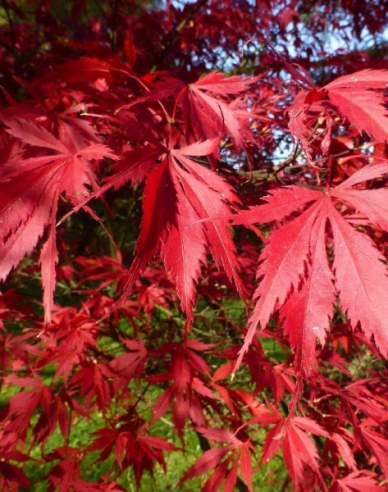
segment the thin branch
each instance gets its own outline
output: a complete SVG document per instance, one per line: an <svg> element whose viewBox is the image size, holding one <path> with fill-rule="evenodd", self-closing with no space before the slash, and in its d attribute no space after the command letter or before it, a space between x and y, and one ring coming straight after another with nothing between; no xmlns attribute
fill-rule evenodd
<svg viewBox="0 0 388 492"><path fill-rule="evenodd" d="M194 16L207 1L208 0L200 0L195 6L192 10L179 24L170 34L164 47L151 70L151 72L155 72L172 45L176 42L179 37L180 33L185 26Z"/></svg>
<svg viewBox="0 0 388 492"><path fill-rule="evenodd" d="M113 52L115 50L116 38L116 22L117 16L118 0L114 0L113 5L111 17L111 48Z"/></svg>
<svg viewBox="0 0 388 492"><path fill-rule="evenodd" d="M7 0L1 0L1 4L5 12L8 21L10 32L10 40L13 52L14 50L15 52L15 42L14 23L10 13L8 5Z"/></svg>

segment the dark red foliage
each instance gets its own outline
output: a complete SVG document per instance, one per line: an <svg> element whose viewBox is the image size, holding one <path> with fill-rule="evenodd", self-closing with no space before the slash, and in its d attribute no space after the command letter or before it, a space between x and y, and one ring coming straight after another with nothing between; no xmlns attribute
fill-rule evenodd
<svg viewBox="0 0 388 492"><path fill-rule="evenodd" d="M142 488L146 475L158 484L157 473L169 473L169 457L177 452L184 463L189 444L196 441L202 453L188 463L172 485L183 490L191 479L205 492L259 491L268 461L282 454L281 483L268 476L266 486L306 491L353 492L384 490L388 479L388 317L388 260L388 173L387 46L385 42L388 8L385 1L224 0L168 1L2 0L0 31L0 281L0 366L3 395L0 410L0 489L8 491L30 490L35 482L50 491L116 491Z"/></svg>

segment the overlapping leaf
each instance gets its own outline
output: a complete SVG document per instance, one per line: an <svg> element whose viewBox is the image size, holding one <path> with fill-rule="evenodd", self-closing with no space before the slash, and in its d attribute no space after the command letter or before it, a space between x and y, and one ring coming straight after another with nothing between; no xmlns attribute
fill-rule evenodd
<svg viewBox="0 0 388 492"><path fill-rule="evenodd" d="M388 70L365 70L341 77L319 89L315 88L309 91L303 90L298 94L288 112L290 118L289 127L291 131L302 144L307 156L311 162L311 154L308 136L311 131L308 126L309 113L312 117L317 114L325 112L324 106L318 102L327 98L337 111L346 118L360 133L365 132L374 139L380 141L388 141L388 114L385 104L384 93L388 84Z"/></svg>
<svg viewBox="0 0 388 492"><path fill-rule="evenodd" d="M283 218L312 201L304 212L273 231L262 252L257 277L261 280L255 294L257 302L249 323L248 331L236 365L240 364L258 326L265 328L273 312L282 306L281 313L285 320L284 325L292 346L297 352L297 368L307 376L315 364L315 342L317 338L324 343L337 292L343 311L347 314L354 330L359 324L369 339L372 335L382 354L388 356L388 327L384 310L388 302L388 278L383 256L378 251L369 236L356 230L336 208L338 202L344 201L366 214L371 222L385 228L388 219L385 201L386 189L359 190L351 187L365 180L379 177L388 170L386 163L367 165L329 193L301 188L294 196L290 188L279 190L265 200L268 202L243 213L234 221L241 224L262 223L267 215L269 221ZM334 236L334 263L330 269L326 252L326 239L328 221Z"/></svg>
<svg viewBox="0 0 388 492"><path fill-rule="evenodd" d="M218 443L226 443L224 447L213 448L206 451L185 473L180 483L204 474L213 469L214 471L207 483L205 491L217 491L225 480L224 490L230 492L234 489L237 479L238 467L239 463L243 480L247 485L249 492L253 492L252 485L252 461L250 452L252 448L250 440L242 441L230 432L224 429L198 428L198 432L211 441ZM230 464L233 466L228 470Z"/></svg>
<svg viewBox="0 0 388 492"><path fill-rule="evenodd" d="M136 257L130 269L127 283L122 299L128 295L141 269L159 252L177 287L177 293L188 316L188 325L191 321L192 306L195 296L195 286L207 249L211 252L218 267L224 269L230 280L234 282L239 292L243 297L244 291L238 272L238 264L232 239L229 231L230 203L239 201L230 186L213 171L196 163L192 158L210 154L217 148L218 138L175 149L160 148L159 153L163 161L156 164L146 149L144 159L139 158L127 169L120 163L118 173L109 180L105 187L120 186L130 179L137 179L141 175L148 174L145 184L141 230L135 249Z"/></svg>
<svg viewBox="0 0 388 492"><path fill-rule="evenodd" d="M175 96L174 114L175 118L182 117L187 136L191 140L204 140L221 137L225 134L229 135L237 146L244 147L245 141L252 139L248 124L248 120L255 117L253 113L241 111L231 106L228 101L228 96L240 94L246 90L257 78L246 79L236 75L225 79L223 74L215 72L207 75L188 86L178 79L169 78L156 84L150 91L143 96L124 108L128 108L141 102L162 100L171 96Z"/></svg>
<svg viewBox="0 0 388 492"><path fill-rule="evenodd" d="M376 140L383 141L388 141L388 115L384 103L383 93L388 84L388 71L384 70L364 70L353 74L340 77L324 87L328 94L329 99L338 109L360 132L365 132Z"/></svg>
<svg viewBox="0 0 388 492"><path fill-rule="evenodd" d="M115 154L105 145L93 143L78 151L68 148L52 134L34 122L17 119L5 121L7 126L6 131L14 137L21 140L23 144L40 149L41 156L35 157L19 157L9 162L1 168L1 180L0 191L2 198L0 213L0 279L4 280L12 268L16 267L26 253L30 253L43 233L45 227L49 226L47 240L42 250L40 260L42 267L42 281L44 289L44 301L46 316L46 322L50 320L53 291L55 284L55 271L54 266L57 260L55 240L55 229L57 202L60 194L64 193L72 203L76 204L89 193L85 185L95 187L95 174L89 161L106 157L116 159Z"/></svg>
<svg viewBox="0 0 388 492"><path fill-rule="evenodd" d="M335 293L333 281L333 276L328 264L325 245L325 229L327 218L327 212L323 206L311 232L311 245L306 277L300 289L296 288L289 297L282 309L281 313L285 320L284 325L285 333L289 335L290 342L297 355L296 365L298 369L302 368L305 375L309 375L311 368L315 367L315 347L317 337L323 347L325 342L326 334L330 327L329 318L335 298Z"/></svg>
<svg viewBox="0 0 388 492"><path fill-rule="evenodd" d="M322 487L322 478L320 472L318 460L318 451L312 439L307 435L306 431L322 437L328 437L327 432L316 422L310 419L302 417L296 417L291 422L287 429L283 438L279 440L279 435L283 422L279 421L267 434L262 451L261 463L265 463L269 461L274 457L281 445L282 445L283 454L286 465L295 486L295 490L298 490L303 481L304 476L303 472L306 465L310 467L319 479Z"/></svg>

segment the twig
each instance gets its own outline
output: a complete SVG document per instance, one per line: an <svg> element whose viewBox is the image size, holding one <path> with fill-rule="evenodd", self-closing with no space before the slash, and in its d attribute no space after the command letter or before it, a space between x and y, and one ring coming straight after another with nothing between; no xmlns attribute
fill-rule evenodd
<svg viewBox="0 0 388 492"><path fill-rule="evenodd" d="M161 62L170 48L175 42L179 37L180 32L185 26L194 16L199 10L208 0L202 0L198 2L198 3L188 15L183 19L172 33L170 33L169 38L166 43L163 49L159 55L156 61L151 70L151 73L156 71Z"/></svg>
<svg viewBox="0 0 388 492"><path fill-rule="evenodd" d="M116 38L116 18L117 14L118 0L114 0L112 12L111 21L111 48L113 52L115 50Z"/></svg>
<svg viewBox="0 0 388 492"><path fill-rule="evenodd" d="M10 14L10 12L8 6L7 0L1 0L1 4L5 12L8 21L10 32L10 40L13 52L15 49L15 40L14 25L13 20Z"/></svg>

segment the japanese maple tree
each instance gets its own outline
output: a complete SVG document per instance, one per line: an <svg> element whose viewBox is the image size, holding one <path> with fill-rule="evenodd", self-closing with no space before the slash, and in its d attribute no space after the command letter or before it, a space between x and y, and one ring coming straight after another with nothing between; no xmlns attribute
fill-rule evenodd
<svg viewBox="0 0 388 492"><path fill-rule="evenodd" d="M387 2L280 0L206 0L157 2L129 0L1 0L0 5L0 148L0 387L0 488L7 491L38 490L60 491L183 490L224 491L286 490L348 492L385 490L388 479L388 105L388 53L384 30L388 20Z"/></svg>

